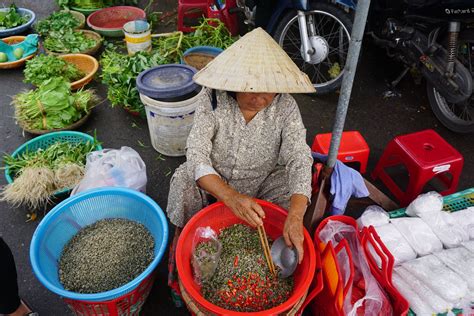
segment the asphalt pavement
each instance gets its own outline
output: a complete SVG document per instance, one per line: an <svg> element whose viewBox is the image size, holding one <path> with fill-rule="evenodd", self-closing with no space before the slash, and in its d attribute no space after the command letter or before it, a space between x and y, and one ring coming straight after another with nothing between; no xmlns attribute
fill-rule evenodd
<svg viewBox="0 0 474 316"><path fill-rule="evenodd" d="M436 131L459 151L466 159L458 190L470 188L474 183L474 143L471 135L461 135L453 133L441 126L432 113L426 95L424 86L415 84L409 76L403 80L397 90L399 96L386 99L383 96L387 89L386 81L395 77L401 66L385 57L383 52L369 43L365 43L352 94L345 130L359 130L365 138L371 149L368 172L372 171L388 142L397 135L430 128ZM148 177L147 194L151 197L165 210L170 178L175 168L184 162L184 158L165 157L163 161L151 146L146 120L132 116L120 108L111 108L108 102L104 101L101 105L94 109L91 118L78 130L91 134L95 131L104 148L119 148L126 145L138 151L146 164ZM42 211L37 221L25 223L28 210L21 208L13 208L2 202L0 206L0 234L11 247L16 260L20 292L41 315L70 315L67 307L60 298L43 287L33 274L29 259L29 251L30 241L35 229L44 215ZM22 70L1 70L0 78L0 151L10 153L33 136L23 132L15 122L13 108L10 104L11 96L30 87L22 82L23 78ZM331 132L338 96L338 93L322 96L295 95L307 130L307 141L310 145L316 133ZM178 309L173 306L167 285L167 255L158 266L157 277L153 289L144 307L142 315L187 315L185 308ZM97 80L90 86L96 89L101 98L106 97L106 87L100 84ZM3 176L0 180L0 186L6 183Z"/></svg>

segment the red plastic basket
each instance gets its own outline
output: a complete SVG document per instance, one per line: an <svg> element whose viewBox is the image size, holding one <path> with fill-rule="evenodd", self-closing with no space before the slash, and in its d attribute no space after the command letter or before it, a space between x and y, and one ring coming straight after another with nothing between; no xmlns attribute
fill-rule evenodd
<svg viewBox="0 0 474 316"><path fill-rule="evenodd" d="M155 274L153 273L146 278L132 291L124 295L113 300L102 302L81 301L64 298L63 299L70 309L78 316L125 316L123 315L132 316L138 316L151 290L155 278Z"/></svg>
<svg viewBox="0 0 474 316"><path fill-rule="evenodd" d="M207 301L200 293L200 288L193 278L191 262L192 244L195 230L199 227L205 226L209 226L217 232L224 228L239 223L246 224L234 215L230 209L225 206L222 202L218 202L207 207L199 212L187 223L182 232L178 241L176 252L177 253L176 262L179 277L186 292L205 312L217 315L257 315L261 316L276 315L286 312L292 309L308 292L310 285L318 282L313 280L316 268L316 253L309 234L305 229L304 251L305 255L303 261L298 267L294 274L294 289L292 294L286 302L276 307L265 311L254 313L244 313L227 310L217 306ZM257 200L267 214L264 220L264 226L267 233L270 238L275 239L282 235L283 228L287 213L285 210L271 203L265 201ZM313 292L310 291L309 295L315 295L320 287L317 283L313 288Z"/></svg>

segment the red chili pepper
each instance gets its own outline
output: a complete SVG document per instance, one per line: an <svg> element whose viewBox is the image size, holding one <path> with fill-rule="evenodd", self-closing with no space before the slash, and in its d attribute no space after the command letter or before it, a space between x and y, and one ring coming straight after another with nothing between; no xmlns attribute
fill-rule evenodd
<svg viewBox="0 0 474 316"><path fill-rule="evenodd" d="M235 255L234 262L234 267L237 267L238 265L239 259L238 254L236 257Z"/></svg>

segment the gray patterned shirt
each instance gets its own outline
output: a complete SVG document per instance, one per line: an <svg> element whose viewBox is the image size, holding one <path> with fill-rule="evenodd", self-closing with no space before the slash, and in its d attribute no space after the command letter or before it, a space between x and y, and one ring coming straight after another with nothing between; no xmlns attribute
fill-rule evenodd
<svg viewBox="0 0 474 316"><path fill-rule="evenodd" d="M311 198L311 167L313 161L310 148L306 143L306 130L302 121L300 112L295 100L288 94L281 94L276 96L271 104L256 114L250 122L246 122L236 100L225 92L217 91L217 108L212 110L210 91L206 92L198 102L193 126L187 141L187 158L188 172L196 180L205 175L215 174L221 177L235 189L241 193L255 197L260 186L268 175L279 165L285 166L290 194L301 194Z"/></svg>

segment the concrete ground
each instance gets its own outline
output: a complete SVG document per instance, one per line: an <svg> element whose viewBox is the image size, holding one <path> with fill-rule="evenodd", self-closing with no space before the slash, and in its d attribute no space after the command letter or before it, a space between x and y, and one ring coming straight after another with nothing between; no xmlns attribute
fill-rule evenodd
<svg viewBox="0 0 474 316"><path fill-rule="evenodd" d="M474 185L474 143L471 135L459 135L451 132L439 124L430 109L423 86L416 86L410 78L406 78L399 87L400 97L384 99L383 94L387 89L385 81L395 76L400 69L399 65L384 57L384 52L366 42L354 86L345 129L361 131L371 149L368 171L372 171L387 143L396 135L432 128L462 153L465 159L465 163L458 189L463 190ZM146 121L132 116L119 108L112 108L106 100L93 111L93 115L80 131L90 133L97 131L97 136L105 148L119 148L127 145L138 151L147 165L148 182L147 192L163 209L166 207L170 176L176 167L183 162L185 158L172 158L168 157L164 160L156 159L159 155L151 146ZM25 222L28 209L13 208L4 203L0 203L0 234L11 247L16 260L21 295L42 315L70 315L67 307L58 296L50 292L38 282L31 269L29 258L30 240L43 215L35 222ZM0 74L0 151L10 153L33 136L23 132L15 123L13 109L10 104L11 96L30 87L22 82L23 78L21 70L2 70ZM331 131L338 94L319 96L296 95L307 130L307 140L310 145L315 134ZM184 315L188 313L184 310L175 308L171 301L167 284L167 255L159 265L157 278L152 291L144 307L142 315ZM92 85L102 98L106 98L106 88L96 80ZM0 180L0 185L6 184L3 176Z"/></svg>

